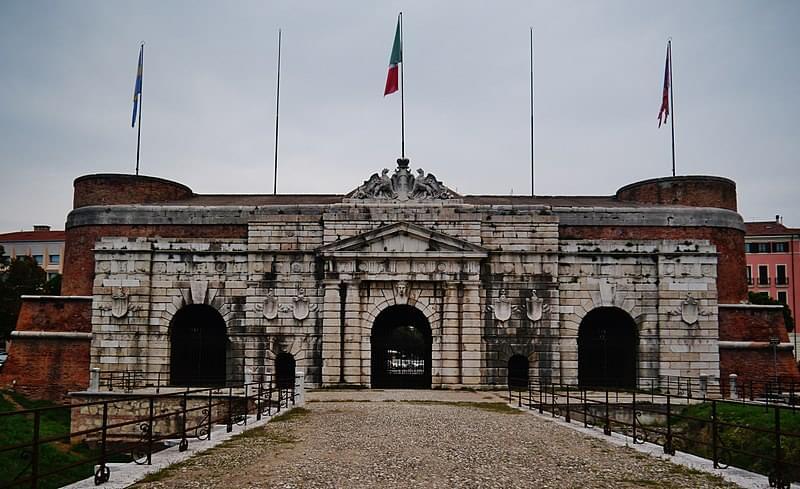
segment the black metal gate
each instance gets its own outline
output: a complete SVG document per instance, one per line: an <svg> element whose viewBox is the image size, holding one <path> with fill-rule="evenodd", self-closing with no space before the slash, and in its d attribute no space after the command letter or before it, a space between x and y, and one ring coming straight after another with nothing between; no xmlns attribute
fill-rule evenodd
<svg viewBox="0 0 800 489"><path fill-rule="evenodd" d="M407 305L396 305L386 309L377 317L373 326L372 339L372 388L431 388L431 333L428 321L418 309Z"/></svg>
<svg viewBox="0 0 800 489"><path fill-rule="evenodd" d="M632 388L636 387L638 347L638 334L635 322L625 311L612 307L602 307L590 311L580 324L578 340L579 384L583 387L605 387Z"/></svg>
<svg viewBox="0 0 800 489"><path fill-rule="evenodd" d="M226 377L226 353L228 341L224 320L215 308L205 305L188 305L176 313L171 324L170 334L171 352L171 384L177 386L216 386L225 385Z"/></svg>

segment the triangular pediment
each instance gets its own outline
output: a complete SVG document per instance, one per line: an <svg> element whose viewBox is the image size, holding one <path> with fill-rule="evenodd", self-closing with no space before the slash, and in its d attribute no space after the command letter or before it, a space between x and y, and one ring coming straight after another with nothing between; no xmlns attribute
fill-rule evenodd
<svg viewBox="0 0 800 489"><path fill-rule="evenodd" d="M461 239L414 224L406 222L399 222L375 229L353 237L337 241L322 247L318 250L322 255L328 256L355 253L360 255L367 254L375 254L450 255L482 257L487 255L487 250L479 246Z"/></svg>

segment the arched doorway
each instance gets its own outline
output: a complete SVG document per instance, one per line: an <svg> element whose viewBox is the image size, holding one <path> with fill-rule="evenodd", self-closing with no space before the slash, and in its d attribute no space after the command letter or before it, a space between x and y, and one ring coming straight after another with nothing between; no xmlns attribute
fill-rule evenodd
<svg viewBox="0 0 800 489"><path fill-rule="evenodd" d="M184 307L175 314L170 324L171 366L171 384L178 386L217 386L224 385L226 381L226 362L228 342L224 320L218 311L211 306L194 304Z"/></svg>
<svg viewBox="0 0 800 489"><path fill-rule="evenodd" d="M635 321L624 311L615 307L602 307L591 310L584 318L579 326L578 341L578 370L579 384L583 387L604 387L635 388L637 375L638 333Z"/></svg>
<svg viewBox="0 0 800 489"><path fill-rule="evenodd" d="M293 355L285 352L281 352L276 356L275 363L275 381L278 388L290 388L294 386L295 378L295 373L296 363Z"/></svg>
<svg viewBox="0 0 800 489"><path fill-rule="evenodd" d="M431 388L431 350L432 340L430 324L424 314L413 306L405 305L394 305L383 310L374 321L371 336L372 355L371 369L372 375L371 384L373 388Z"/></svg>
<svg viewBox="0 0 800 489"><path fill-rule="evenodd" d="M522 355L516 354L509 358L507 368L507 378L508 386L512 388L525 388L528 386L529 378L529 362L528 358Z"/></svg>

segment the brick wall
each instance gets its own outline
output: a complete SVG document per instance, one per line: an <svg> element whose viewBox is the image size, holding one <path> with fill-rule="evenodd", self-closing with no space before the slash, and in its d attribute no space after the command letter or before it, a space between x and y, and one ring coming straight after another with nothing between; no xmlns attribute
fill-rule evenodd
<svg viewBox="0 0 800 489"><path fill-rule="evenodd" d="M34 337L13 337L9 346L9 356L0 373L0 385L4 388L13 388L31 398L64 401L68 391L84 390L88 387L89 375L89 359L90 339L68 339L60 338L54 339Z"/></svg>
<svg viewBox="0 0 800 489"><path fill-rule="evenodd" d="M713 207L737 211L736 188L734 181L719 177L703 176L681 176L647 180L628 185L618 190L616 196L618 200L653 204L670 205L680 205L700 207Z"/></svg>
<svg viewBox="0 0 800 489"><path fill-rule="evenodd" d="M632 240L657 239L671 239L675 240L686 239L707 239L715 245L719 254L717 280L718 303L737 303L747 298L747 288L745 272L744 233L738 230L729 228L691 227L676 228L648 226L631 226L621 227L599 226L559 226L560 240L575 239Z"/></svg>
<svg viewBox="0 0 800 489"><path fill-rule="evenodd" d="M777 337L783 345L789 342L781 309L757 307L721 307L719 311L719 319L720 341L758 342L762 345L749 348L730 348L720 347L720 374L724 383L730 374L737 374L739 382L768 382L775 378L775 360L772 348L763 344L769 342L771 337ZM800 372L790 349L777 349L777 373L783 381L800 382Z"/></svg>
<svg viewBox="0 0 800 489"><path fill-rule="evenodd" d="M118 174L98 174L79 177L74 182L74 191L73 208L77 208L91 205L104 205L150 203L163 202L184 199L193 196L191 189L181 184L158 178L152 177Z"/></svg>
<svg viewBox="0 0 800 489"><path fill-rule="evenodd" d="M85 389L88 384L90 338L82 338L13 336L8 348L9 358L0 370L0 387L7 388L13 387L31 398L62 401L68 391ZM87 299L82 300L53 297L47 298L28 298L23 301L16 329L21 332L91 332L91 300Z"/></svg>
<svg viewBox="0 0 800 489"><path fill-rule="evenodd" d="M66 235L62 295L91 295L94 276L94 255L93 250L95 243L105 236L138 237L151 237L156 236L168 238L231 238L235 239L247 237L247 225L242 225L103 225L99 226L85 226L66 229Z"/></svg>

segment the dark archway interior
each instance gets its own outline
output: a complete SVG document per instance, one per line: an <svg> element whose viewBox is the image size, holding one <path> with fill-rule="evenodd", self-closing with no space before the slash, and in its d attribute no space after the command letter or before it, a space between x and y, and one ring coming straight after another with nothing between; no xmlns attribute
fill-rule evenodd
<svg viewBox="0 0 800 489"><path fill-rule="evenodd" d="M373 324L371 337L372 353L371 371L372 375L371 384L373 388L431 388L431 350L432 340L430 324L424 314L413 306L405 305L395 305L384 309L378 316Z"/></svg>
<svg viewBox="0 0 800 489"><path fill-rule="evenodd" d="M177 312L173 318L170 328L171 358L171 384L178 386L215 386L226 385L226 360L228 341L225 322L217 310L207 305L188 305Z"/></svg>
<svg viewBox="0 0 800 489"><path fill-rule="evenodd" d="M507 380L509 387L516 388L523 388L528 386L529 378L529 362L528 358L522 355L517 354L510 357L508 361L507 374Z"/></svg>
<svg viewBox="0 0 800 489"><path fill-rule="evenodd" d="M276 356L275 363L275 381L278 388L289 388L294 387L296 362L292 354L281 352Z"/></svg>
<svg viewBox="0 0 800 489"><path fill-rule="evenodd" d="M581 322L578 336L579 384L583 387L596 387L636 388L638 345L638 331L634 320L623 310L613 307L602 307L590 311Z"/></svg>

